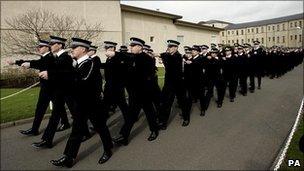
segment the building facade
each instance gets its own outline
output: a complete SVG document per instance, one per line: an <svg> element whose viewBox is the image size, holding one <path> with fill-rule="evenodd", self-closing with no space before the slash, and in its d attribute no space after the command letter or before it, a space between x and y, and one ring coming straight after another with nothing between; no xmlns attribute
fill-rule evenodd
<svg viewBox="0 0 304 171"><path fill-rule="evenodd" d="M293 15L277 18L252 22L237 24L230 24L222 28L226 29L220 32L220 42L224 44L228 44L232 45L236 43L242 44L247 43L253 44L253 41L256 40L260 41L263 46L267 47L271 47L275 45L279 46L288 47L303 47L303 26L304 22L303 18L303 14L297 14ZM211 24L216 24L221 23L221 21L217 21Z"/></svg>
<svg viewBox="0 0 304 171"><path fill-rule="evenodd" d="M92 39L93 44L101 47L103 41L108 40L116 42L120 45L128 45L130 37L137 37L141 38L154 49L155 52L164 52L166 49L166 40L170 39L174 39L181 42L181 47L185 45L204 44L219 43L220 39L219 32L225 30L220 28L212 27L190 22L182 21L182 16L162 12L155 10L151 10L125 5L122 4L118 1L1 1L1 36L6 30L12 29L6 24L5 20L9 18L15 17L30 10L37 9L50 11L60 15L72 15L76 17L83 18L90 24L98 23L102 23L102 32L101 36L93 40ZM98 53L104 61L105 59L104 52L100 49Z"/></svg>

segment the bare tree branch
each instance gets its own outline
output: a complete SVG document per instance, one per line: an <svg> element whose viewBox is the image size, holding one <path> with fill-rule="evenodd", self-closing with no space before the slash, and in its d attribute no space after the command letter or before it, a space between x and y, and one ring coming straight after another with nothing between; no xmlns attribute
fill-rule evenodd
<svg viewBox="0 0 304 171"><path fill-rule="evenodd" d="M54 35L63 37L68 39L67 45L69 44L72 37L77 37L87 39L94 39L101 35L102 31L102 27L101 23L97 23L89 25L84 18L76 18L70 15L58 15L50 11L46 10L40 10L34 9L18 16L10 18L5 20L10 29L3 31L2 40L3 46L3 55L30 55L35 54L35 46L38 40L45 37L49 35Z"/></svg>

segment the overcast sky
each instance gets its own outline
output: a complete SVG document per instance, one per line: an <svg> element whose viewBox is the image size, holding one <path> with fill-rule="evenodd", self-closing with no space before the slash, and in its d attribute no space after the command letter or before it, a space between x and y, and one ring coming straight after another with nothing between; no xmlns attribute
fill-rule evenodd
<svg viewBox="0 0 304 171"><path fill-rule="evenodd" d="M120 3L128 5L155 10L158 9L163 12L171 13L183 16L182 20L194 22L196 23L200 21L214 20L220 20L235 23L240 23L274 18L284 16L300 13L303 13L303 1L132 1L122 1Z"/></svg>

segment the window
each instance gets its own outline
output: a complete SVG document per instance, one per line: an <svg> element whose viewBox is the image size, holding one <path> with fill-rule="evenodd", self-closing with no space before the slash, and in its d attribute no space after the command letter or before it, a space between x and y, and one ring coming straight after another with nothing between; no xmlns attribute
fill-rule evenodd
<svg viewBox="0 0 304 171"><path fill-rule="evenodd" d="M250 39L248 39L248 43L250 43Z"/></svg>
<svg viewBox="0 0 304 171"><path fill-rule="evenodd" d="M302 21L299 21L299 27L302 27Z"/></svg>
<svg viewBox="0 0 304 171"><path fill-rule="evenodd" d="M294 35L294 40L297 40L297 35Z"/></svg>
<svg viewBox="0 0 304 171"><path fill-rule="evenodd" d="M234 43L234 40L232 40L232 43Z"/></svg>
<svg viewBox="0 0 304 171"><path fill-rule="evenodd" d="M282 27L283 30L285 30L285 24L283 24Z"/></svg>
<svg viewBox="0 0 304 171"><path fill-rule="evenodd" d="M290 24L290 28L294 27L293 26L292 21Z"/></svg>
<svg viewBox="0 0 304 171"><path fill-rule="evenodd" d="M177 35L177 41L181 43L183 42L184 38L184 36L182 35Z"/></svg>
<svg viewBox="0 0 304 171"><path fill-rule="evenodd" d="M230 40L228 40L228 44L230 44Z"/></svg>
<svg viewBox="0 0 304 171"><path fill-rule="evenodd" d="M267 38L270 40L267 41L271 41L271 37Z"/></svg>
<svg viewBox="0 0 304 171"><path fill-rule="evenodd" d="M261 38L261 43L264 44L264 38Z"/></svg>
<svg viewBox="0 0 304 171"><path fill-rule="evenodd" d="M279 35L277 38L277 43L279 43Z"/></svg>
<svg viewBox="0 0 304 171"><path fill-rule="evenodd" d="M285 43L285 36L282 36L282 43Z"/></svg>
<svg viewBox="0 0 304 171"><path fill-rule="evenodd" d="M224 32L222 32L222 36L224 36Z"/></svg>
<svg viewBox="0 0 304 171"><path fill-rule="evenodd" d="M294 25L294 27L297 27L297 22L295 22Z"/></svg>
<svg viewBox="0 0 304 171"><path fill-rule="evenodd" d="M275 30L275 26L273 26L272 28L273 32Z"/></svg>
<svg viewBox="0 0 304 171"><path fill-rule="evenodd" d="M260 32L259 31L258 27L257 29L256 27L256 33Z"/></svg>
<svg viewBox="0 0 304 171"><path fill-rule="evenodd" d="M232 36L234 33L234 31L232 31Z"/></svg>
<svg viewBox="0 0 304 171"><path fill-rule="evenodd" d="M270 26L268 26L268 31L270 31Z"/></svg>
<svg viewBox="0 0 304 171"><path fill-rule="evenodd" d="M245 34L244 33L243 29L242 31L241 29L241 35Z"/></svg>
<svg viewBox="0 0 304 171"><path fill-rule="evenodd" d="M290 34L290 40L294 39L293 38L292 34L291 36Z"/></svg>
<svg viewBox="0 0 304 171"><path fill-rule="evenodd" d="M212 27L214 27L214 24L212 24Z"/></svg>
<svg viewBox="0 0 304 171"><path fill-rule="evenodd" d="M278 24L277 27L277 31L281 30L280 29Z"/></svg>
<svg viewBox="0 0 304 171"><path fill-rule="evenodd" d="M299 42L302 42L302 35L299 35Z"/></svg>
<svg viewBox="0 0 304 171"><path fill-rule="evenodd" d="M251 32L254 33L254 29L252 27Z"/></svg>
<svg viewBox="0 0 304 171"><path fill-rule="evenodd" d="M257 39L256 37L256 41L259 41L258 37Z"/></svg>
<svg viewBox="0 0 304 171"><path fill-rule="evenodd" d="M154 36L150 36L150 42L153 43L154 41Z"/></svg>
<svg viewBox="0 0 304 171"><path fill-rule="evenodd" d="M248 29L247 32L250 33L250 29Z"/></svg>
<svg viewBox="0 0 304 171"><path fill-rule="evenodd" d="M226 32L229 34L227 35L230 35L230 31Z"/></svg>
<svg viewBox="0 0 304 171"><path fill-rule="evenodd" d="M225 44L225 41L223 39L222 43Z"/></svg>
<svg viewBox="0 0 304 171"><path fill-rule="evenodd" d="M275 37L273 37L273 42L275 42Z"/></svg>
<svg viewBox="0 0 304 171"><path fill-rule="evenodd" d="M252 42L254 42L254 39L252 39Z"/></svg>
<svg viewBox="0 0 304 171"><path fill-rule="evenodd" d="M264 30L264 27L261 27L261 31L263 34Z"/></svg>
<svg viewBox="0 0 304 171"><path fill-rule="evenodd" d="M236 35L238 35L238 30L236 30Z"/></svg>
<svg viewBox="0 0 304 171"><path fill-rule="evenodd" d="M239 40L237 38L236 42L239 43Z"/></svg>
<svg viewBox="0 0 304 171"><path fill-rule="evenodd" d="M241 39L241 43L244 44L244 39Z"/></svg>

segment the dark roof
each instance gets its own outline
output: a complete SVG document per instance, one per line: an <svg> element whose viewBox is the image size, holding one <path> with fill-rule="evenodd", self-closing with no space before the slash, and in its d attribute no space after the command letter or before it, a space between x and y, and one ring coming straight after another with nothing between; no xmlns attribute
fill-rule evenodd
<svg viewBox="0 0 304 171"><path fill-rule="evenodd" d="M219 23L230 24L234 24L232 23L231 23L219 20L209 20L204 23L208 24Z"/></svg>
<svg viewBox="0 0 304 171"><path fill-rule="evenodd" d="M181 19L182 17L183 16L168 13L162 12L159 11L146 9L132 6L121 4L120 3L121 9L121 10L126 11L134 12L144 14L157 16L162 17L173 19Z"/></svg>
<svg viewBox="0 0 304 171"><path fill-rule="evenodd" d="M221 28L208 26L199 24L186 21L179 20L175 20L174 23L176 25L191 27L195 28L204 29L212 31L223 31L225 30Z"/></svg>
<svg viewBox="0 0 304 171"><path fill-rule="evenodd" d="M225 27L226 31L228 29L236 29L250 27L255 27L264 25L273 24L284 22L291 21L289 20L303 19L303 13L298 14L292 15L291 15L283 17L276 18L264 20L257 21L244 23L236 24L231 24Z"/></svg>

